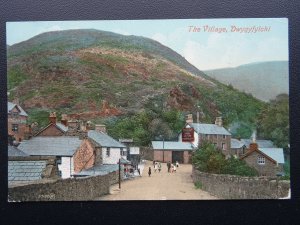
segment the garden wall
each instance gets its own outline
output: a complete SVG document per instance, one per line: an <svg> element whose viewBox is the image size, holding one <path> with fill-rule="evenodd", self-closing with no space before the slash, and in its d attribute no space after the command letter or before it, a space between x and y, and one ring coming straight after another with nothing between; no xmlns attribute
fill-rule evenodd
<svg viewBox="0 0 300 225"><path fill-rule="evenodd" d="M193 168L192 176L194 183L198 182L202 189L217 197L224 199L277 199L288 196L290 185L290 181L282 180L278 180L278 178L264 177L246 177L230 175L220 174L213 174L201 172Z"/></svg>
<svg viewBox="0 0 300 225"><path fill-rule="evenodd" d="M8 200L11 201L79 201L94 200L96 198L109 193L109 188L112 183L117 183L118 179L118 172L113 172L108 174L100 176L85 177L79 178L74 178L54 180L44 180L34 183L22 186L8 187Z"/></svg>

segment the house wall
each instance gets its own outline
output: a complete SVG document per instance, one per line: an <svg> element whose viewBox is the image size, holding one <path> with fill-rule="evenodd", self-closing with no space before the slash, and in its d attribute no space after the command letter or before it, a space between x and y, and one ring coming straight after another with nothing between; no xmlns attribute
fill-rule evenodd
<svg viewBox="0 0 300 225"><path fill-rule="evenodd" d="M229 175L204 173L194 169L193 167L192 175L193 181L200 183L202 190L209 192L209 193L222 199L275 199L282 198L288 196L289 191L290 187L290 181L283 180L278 182L278 179L270 177L246 177Z"/></svg>
<svg viewBox="0 0 300 225"><path fill-rule="evenodd" d="M191 163L191 156L192 152L190 151L184 151L183 158L184 160L184 164L188 164Z"/></svg>
<svg viewBox="0 0 300 225"><path fill-rule="evenodd" d="M12 114L10 113L14 112L19 113L18 109L15 106L8 115L8 132L9 134L14 136L16 140L16 141L20 141L24 140L26 135L28 134L29 130L27 123L27 116L22 116L20 115L16 116L12 116ZM18 131L12 131L12 125L14 124L18 124Z"/></svg>
<svg viewBox="0 0 300 225"><path fill-rule="evenodd" d="M215 143L217 144L217 148L221 150L221 151L224 155L228 155L230 154L231 146L231 136L229 135L225 135L225 138L223 138L223 135L217 135L211 134L207 135L203 134L199 134L199 143L200 145L203 141L207 141L211 143ZM223 151L222 147L222 143L225 143L225 148Z"/></svg>
<svg viewBox="0 0 300 225"><path fill-rule="evenodd" d="M80 147L76 152L74 155L73 159L74 161L74 172L77 173L84 169L87 169L92 167L95 163L96 155L95 151L95 147L88 139L84 139L86 140L83 140Z"/></svg>
<svg viewBox="0 0 300 225"><path fill-rule="evenodd" d="M154 150L154 154L153 152L154 156L153 159L154 161L165 162L172 161L172 151L168 151L164 150L165 151L159 150Z"/></svg>
<svg viewBox="0 0 300 225"><path fill-rule="evenodd" d="M259 156L264 156L260 154L259 153L255 151L248 156L242 159L251 167L252 167L258 171L259 175L266 176L276 176L277 173L283 171L283 166L279 164L279 165L271 161L267 158L265 156L265 164L263 165L259 165L257 162L258 155Z"/></svg>
<svg viewBox="0 0 300 225"><path fill-rule="evenodd" d="M59 165L58 166L59 171L61 171L61 176L63 179L70 178L71 174L75 173L74 172L73 161L72 157L61 157L61 164Z"/></svg>
<svg viewBox="0 0 300 225"><path fill-rule="evenodd" d="M50 125L50 126L37 135L35 136L62 136L64 133L53 124Z"/></svg>
<svg viewBox="0 0 300 225"><path fill-rule="evenodd" d="M102 152L103 164L117 164L121 156L120 153L120 150L121 152L120 148L110 148L110 156L107 156L106 153L107 149L106 147L102 147Z"/></svg>

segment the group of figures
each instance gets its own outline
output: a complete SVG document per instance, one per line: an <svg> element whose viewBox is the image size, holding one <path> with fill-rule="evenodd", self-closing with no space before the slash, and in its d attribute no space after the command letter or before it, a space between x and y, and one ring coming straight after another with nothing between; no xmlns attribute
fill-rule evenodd
<svg viewBox="0 0 300 225"><path fill-rule="evenodd" d="M179 164L177 160L175 164L174 164L169 161L167 164L168 173L171 173L176 172L176 171L179 166ZM157 172L157 169L160 173L161 171L161 163L159 162L153 161L154 172ZM149 167L148 172L149 178L151 175L151 167Z"/></svg>

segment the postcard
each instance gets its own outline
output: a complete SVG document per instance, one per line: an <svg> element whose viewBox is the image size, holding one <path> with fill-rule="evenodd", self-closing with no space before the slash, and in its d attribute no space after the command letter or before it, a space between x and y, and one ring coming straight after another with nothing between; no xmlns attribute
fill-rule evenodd
<svg viewBox="0 0 300 225"><path fill-rule="evenodd" d="M213 200L236 199L289 199L291 194L290 183L289 96L289 77L288 18L247 18L241 19L185 19L74 21L42 21L6 22L7 53L8 137L8 202L39 201L112 201L135 200Z"/></svg>

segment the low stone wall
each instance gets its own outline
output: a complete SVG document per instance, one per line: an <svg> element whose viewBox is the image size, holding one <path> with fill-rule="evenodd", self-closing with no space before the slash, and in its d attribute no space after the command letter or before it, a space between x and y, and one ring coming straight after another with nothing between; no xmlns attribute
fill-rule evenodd
<svg viewBox="0 0 300 225"><path fill-rule="evenodd" d="M9 201L78 201L93 200L98 197L109 193L109 188L111 184L117 182L118 175L115 171L106 175L89 177L77 178L62 179L56 180L45 180L30 184L22 186L10 187L8 189Z"/></svg>
<svg viewBox="0 0 300 225"><path fill-rule="evenodd" d="M290 185L290 181L281 180L281 181L276 178L266 177L246 177L230 175L218 174L213 174L201 172L193 168L192 176L194 182L200 182L200 185L203 190L208 192L217 197L224 199L277 199L288 196Z"/></svg>

